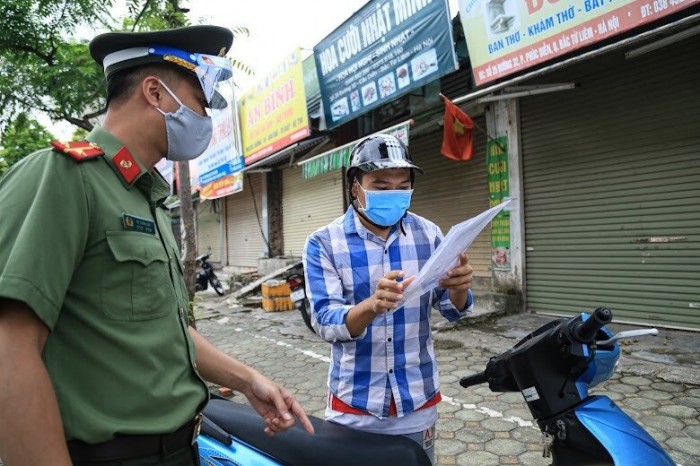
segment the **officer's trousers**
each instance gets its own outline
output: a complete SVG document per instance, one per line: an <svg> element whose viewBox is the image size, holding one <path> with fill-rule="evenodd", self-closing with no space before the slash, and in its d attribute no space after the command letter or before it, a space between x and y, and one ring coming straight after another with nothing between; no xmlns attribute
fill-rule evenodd
<svg viewBox="0 0 700 466"><path fill-rule="evenodd" d="M188 447L165 454L132 459L102 462L76 462L73 466L199 466L199 457L196 446Z"/></svg>

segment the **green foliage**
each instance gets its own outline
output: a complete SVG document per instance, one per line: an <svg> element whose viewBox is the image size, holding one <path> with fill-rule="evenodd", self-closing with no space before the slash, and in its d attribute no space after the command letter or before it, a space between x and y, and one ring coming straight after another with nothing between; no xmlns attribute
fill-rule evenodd
<svg viewBox="0 0 700 466"><path fill-rule="evenodd" d="M21 112L43 112L55 121L67 121L79 128L90 130L98 117L105 112L105 82L102 69L90 57L87 45L95 31L121 30L136 31L155 30L190 24L186 16L187 10L179 6L180 0L126 0L128 15L118 21L111 16L110 11L116 0L0 0L2 7L0 18L0 132ZM234 60L234 66L251 75L250 67ZM234 34L247 35L247 28L234 28Z"/></svg>
<svg viewBox="0 0 700 466"><path fill-rule="evenodd" d="M51 140L55 139L49 131L37 121L28 117L27 113L20 113L7 127L0 136L0 176L12 166L24 157L40 149L48 147Z"/></svg>
<svg viewBox="0 0 700 466"><path fill-rule="evenodd" d="M62 119L86 128L91 126L88 114L100 106L99 96L104 85L100 69L87 55L87 42L64 39L72 36L77 28L88 25L103 29L111 20L108 10L114 0L3 0L3 13L0 17L0 129L8 124L18 113L34 110L42 111L55 120Z"/></svg>
<svg viewBox="0 0 700 466"><path fill-rule="evenodd" d="M60 43L52 54L52 64L48 64L35 55L27 52L10 51L0 55L0 59L5 63L12 63L12 66L0 66L0 125L6 124L16 113L34 110L44 112L53 120L65 120L87 129L91 127L90 116L104 104L104 78L100 67L90 58L86 43Z"/></svg>
<svg viewBox="0 0 700 466"><path fill-rule="evenodd" d="M152 1L148 0L142 5L136 0L131 0L128 5L129 14L123 21L123 30L140 31L146 31L157 30L189 25L189 21L185 15L186 11L179 7L179 0Z"/></svg>
<svg viewBox="0 0 700 466"><path fill-rule="evenodd" d="M104 112L105 98L105 84L102 69L90 57L87 46L89 38L81 40L75 39L75 30L87 31L120 29L125 30L151 30L169 27L173 24L186 24L184 13L178 9L176 0L128 0L127 6L129 14L119 28L109 12L115 0L3 0L3 13L0 17L0 128L7 124L17 113L32 110L44 111L53 121L64 120L87 130L91 129L97 116Z"/></svg>
<svg viewBox="0 0 700 466"><path fill-rule="evenodd" d="M86 139L89 132L86 130L82 128L77 128L73 133L71 139L73 141L82 141Z"/></svg>
<svg viewBox="0 0 700 466"><path fill-rule="evenodd" d="M56 59L56 50L65 37L71 36L77 27L83 25L91 25L95 28L105 27L110 19L108 11L113 4L113 0L3 0L3 13L1 18L0 39L0 50L3 54L7 51L26 52L34 55L41 59L47 64L52 65Z"/></svg>

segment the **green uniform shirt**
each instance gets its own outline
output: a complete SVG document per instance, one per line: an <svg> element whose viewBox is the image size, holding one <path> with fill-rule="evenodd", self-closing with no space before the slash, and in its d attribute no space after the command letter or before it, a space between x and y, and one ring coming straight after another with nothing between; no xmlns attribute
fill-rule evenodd
<svg viewBox="0 0 700 466"><path fill-rule="evenodd" d="M87 137L104 151L106 155L79 162L64 154L48 149L32 154L12 168L0 182L0 296L26 302L51 331L43 355L58 401L67 440L78 439L91 443L105 441L117 434L168 433L192 420L207 398L207 387L196 373L194 346L187 331L186 318L188 299L177 247L168 218L160 204L169 193L168 185L157 172L148 172L139 164L121 163L121 167L141 168L129 184L113 157L124 145L104 129L97 127Z"/></svg>

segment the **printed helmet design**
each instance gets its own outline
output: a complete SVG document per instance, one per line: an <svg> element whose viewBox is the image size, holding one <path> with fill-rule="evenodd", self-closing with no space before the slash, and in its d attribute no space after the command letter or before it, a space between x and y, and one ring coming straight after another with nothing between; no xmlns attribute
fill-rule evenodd
<svg viewBox="0 0 700 466"><path fill-rule="evenodd" d="M421 173L424 173L418 166L414 164L408 150L407 146L400 140L394 136L381 134L368 137L358 143L352 151L350 155L348 167L348 176L354 173L356 169L366 172L371 172L384 169L395 168L408 168L416 170Z"/></svg>

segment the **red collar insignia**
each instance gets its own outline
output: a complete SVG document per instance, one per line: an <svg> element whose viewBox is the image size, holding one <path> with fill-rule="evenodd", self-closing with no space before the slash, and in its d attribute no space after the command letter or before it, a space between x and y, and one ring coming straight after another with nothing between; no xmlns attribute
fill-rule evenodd
<svg viewBox="0 0 700 466"><path fill-rule="evenodd" d="M112 162L127 184L131 184L138 176L141 172L141 169L137 162L127 149L126 147L122 147L112 158Z"/></svg>

